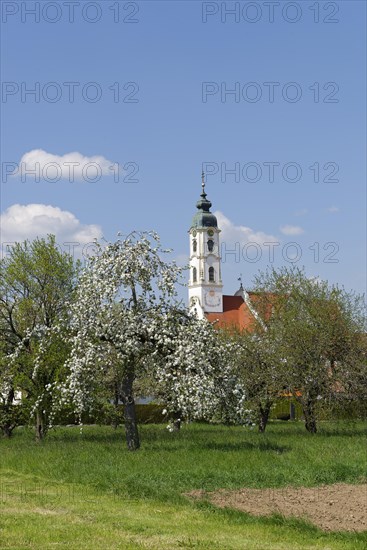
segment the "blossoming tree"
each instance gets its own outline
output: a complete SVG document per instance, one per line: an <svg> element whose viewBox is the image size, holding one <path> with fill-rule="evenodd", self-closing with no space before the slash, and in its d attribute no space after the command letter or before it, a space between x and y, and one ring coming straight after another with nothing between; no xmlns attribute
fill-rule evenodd
<svg viewBox="0 0 367 550"><path fill-rule="evenodd" d="M98 252L91 260L81 277L75 302L71 304L72 322L72 350L68 365L71 373L68 380L68 388L79 414L90 406L99 387L113 374L123 406L127 446L129 450L137 450L140 444L135 411L134 384L138 378L149 373L156 393L165 402L170 417L201 418L212 416L221 393L229 388L240 394L229 374L231 367L220 360L221 354L210 324L190 315L178 299L176 285L181 279L183 269L161 258L169 251L162 249L158 235L153 232L134 232L126 237L104 246L97 243ZM220 380L225 380L226 384L219 384Z"/></svg>

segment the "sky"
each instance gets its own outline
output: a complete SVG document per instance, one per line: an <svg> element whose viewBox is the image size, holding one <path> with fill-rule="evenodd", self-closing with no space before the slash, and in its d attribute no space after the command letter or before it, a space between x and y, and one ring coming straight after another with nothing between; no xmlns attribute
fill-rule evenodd
<svg viewBox="0 0 367 550"><path fill-rule="evenodd" d="M304 266L309 276L326 279L362 293L366 291L366 5L364 1L313 2L279 2L123 1L0 1L2 12L1 234L2 254L6 253L6 243L54 233L61 247L83 257L93 252L93 238L115 239L119 231L126 234L133 230L155 230L180 264L188 261L188 232L201 189L201 171L206 173L206 190L221 229L224 294L235 293L240 275L246 288L250 288L253 275L271 265Z"/></svg>

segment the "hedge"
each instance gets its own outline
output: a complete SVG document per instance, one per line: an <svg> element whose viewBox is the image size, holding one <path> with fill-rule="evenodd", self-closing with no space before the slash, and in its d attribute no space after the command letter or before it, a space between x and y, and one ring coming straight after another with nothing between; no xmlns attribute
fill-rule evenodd
<svg viewBox="0 0 367 550"><path fill-rule="evenodd" d="M82 414L81 420L83 424L87 424L116 425L123 424L124 418L123 405L115 406L109 403L101 403L90 412ZM162 413L164 406L151 403L149 404L137 404L135 405L138 424L159 423L163 423L168 421ZM54 425L78 424L79 420L71 409L64 409L57 414L54 419Z"/></svg>
<svg viewBox="0 0 367 550"><path fill-rule="evenodd" d="M367 399L349 399L345 397L334 397L327 400L320 400L317 404L316 416L318 420L367 420ZM98 405L93 411L83 414L81 419L83 424L118 425L123 424L124 420L123 405L115 406L109 403L103 402ZM290 420L290 407L293 403L295 420L303 420L303 414L301 405L293 398L279 398L274 404L271 410L270 419L275 420ZM167 423L167 417L161 413L165 406L157 404L151 403L149 404L136 404L136 410L137 420L139 424L160 423ZM79 424L74 412L69 408L59 412L54 419L53 425ZM19 424L26 424L29 420L29 410L25 404L19 406L19 416L18 420Z"/></svg>
<svg viewBox="0 0 367 550"><path fill-rule="evenodd" d="M333 396L332 398L319 400L316 407L317 420L367 420L367 399L356 399L340 396ZM290 416L290 407L293 403L295 412L295 420L299 420L303 419L303 413L301 405L293 398L280 398L275 403L272 408L270 415L270 419L289 420Z"/></svg>

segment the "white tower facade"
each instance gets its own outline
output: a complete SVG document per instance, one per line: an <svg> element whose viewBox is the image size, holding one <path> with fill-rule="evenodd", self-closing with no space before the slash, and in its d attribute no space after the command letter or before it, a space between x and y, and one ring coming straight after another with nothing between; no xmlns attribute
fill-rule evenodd
<svg viewBox="0 0 367 550"><path fill-rule="evenodd" d="M191 309L196 309L200 317L200 312L204 313L215 312L223 312L223 288L221 274L220 239L219 238L220 230L217 225L217 218L209 211L212 205L205 192L204 173L202 179L202 192L199 200L196 205L198 212L194 215L189 233L190 239L190 278L188 287L189 291L189 304Z"/></svg>

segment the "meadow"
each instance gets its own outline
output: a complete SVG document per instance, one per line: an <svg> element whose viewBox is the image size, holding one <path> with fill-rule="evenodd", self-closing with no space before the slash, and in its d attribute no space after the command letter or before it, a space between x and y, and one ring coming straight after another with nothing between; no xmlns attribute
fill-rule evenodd
<svg viewBox="0 0 367 550"><path fill-rule="evenodd" d="M12 439L0 441L0 547L16 549L46 549L67 547L71 549L167 549L192 548L213 550L250 549L267 550L316 549L333 550L366 548L367 532L324 532L305 520L274 515L270 517L256 517L236 510L217 508L207 500L192 500L185 494L194 490L213 491L217 489L299 487L314 487L342 482L356 484L365 481L367 461L365 427L362 422L322 422L316 436L306 432L303 423L272 421L264 435L244 428L195 424L184 425L180 433L169 433L163 425L144 425L140 427L142 448L134 453L126 451L123 428L114 429L108 426L85 426L81 434L79 427L59 427L52 430L41 444L34 442L32 429L17 428Z"/></svg>

